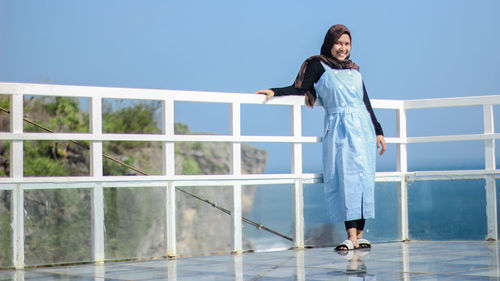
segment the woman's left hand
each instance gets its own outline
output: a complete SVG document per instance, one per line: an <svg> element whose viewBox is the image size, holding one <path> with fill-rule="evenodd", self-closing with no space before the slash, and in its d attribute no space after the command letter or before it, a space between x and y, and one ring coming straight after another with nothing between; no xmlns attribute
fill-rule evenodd
<svg viewBox="0 0 500 281"><path fill-rule="evenodd" d="M383 155L386 150L386 144L385 139L383 135L377 135L376 140L377 138L377 149L380 150L379 154L382 155Z"/></svg>

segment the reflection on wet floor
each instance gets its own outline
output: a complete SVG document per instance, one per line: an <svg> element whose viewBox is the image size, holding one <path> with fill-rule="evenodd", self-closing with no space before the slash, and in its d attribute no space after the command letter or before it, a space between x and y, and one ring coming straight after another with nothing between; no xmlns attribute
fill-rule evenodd
<svg viewBox="0 0 500 281"><path fill-rule="evenodd" d="M173 260L164 260L111 262L100 265L89 264L83 265L36 268L24 270L8 270L0 271L0 280L203 280L404 280L500 280L499 257L499 249L498 242L475 241L453 241L441 242L431 241L419 242L415 241L407 243L399 242L374 244L372 250L356 250L345 253L336 253L333 248L317 248L301 250L295 250L186 258L180 258Z"/></svg>

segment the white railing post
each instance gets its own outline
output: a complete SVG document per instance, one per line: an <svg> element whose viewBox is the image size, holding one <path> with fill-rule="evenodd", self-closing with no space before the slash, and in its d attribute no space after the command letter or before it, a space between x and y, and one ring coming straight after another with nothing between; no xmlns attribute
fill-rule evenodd
<svg viewBox="0 0 500 281"><path fill-rule="evenodd" d="M13 266L17 269L24 269L24 192L22 184L17 184L12 192L11 203L12 244L13 251L12 252ZM24 169L23 168L24 164L23 140L11 140L10 145L10 178L23 178ZM21 134L23 133L23 94L14 94L11 96L10 111L10 122L11 132Z"/></svg>
<svg viewBox="0 0 500 281"><path fill-rule="evenodd" d="M407 161L407 125L406 112L404 105L396 110L396 136L401 139L401 143L397 144L397 171L402 173L402 178L398 185L398 217L399 231L398 230L399 240L404 241L409 240L408 204L408 186L406 178L406 174L408 170Z"/></svg>
<svg viewBox="0 0 500 281"><path fill-rule="evenodd" d="M496 181L493 175L487 175L485 179L486 183L486 203L487 225L487 240L498 240L498 230L496 190ZM496 169L495 152L495 138L484 140L485 162L485 170L492 171ZM493 104L483 104L484 128L484 135L490 135L494 134L494 119Z"/></svg>
<svg viewBox="0 0 500 281"><path fill-rule="evenodd" d="M299 248L304 248L304 217L303 213L304 209L303 196L303 184L301 179L295 179L292 191L293 209L293 219L294 241L294 247ZM292 173L296 178L300 178L302 174L302 143L298 142L292 142L291 147L292 160L291 167ZM290 107L291 119L291 135L294 137L302 137L301 105L293 105Z"/></svg>
<svg viewBox="0 0 500 281"><path fill-rule="evenodd" d="M176 214L175 210L176 206L176 187L173 182L169 181L168 185L165 189L165 218L166 218L165 222L164 237L165 237L166 253L167 257L174 257L177 255L176 250Z"/></svg>
<svg viewBox="0 0 500 281"><path fill-rule="evenodd" d="M164 212L165 220L164 232L166 251L168 257L176 257L176 202L175 183L170 182L165 188ZM175 127L174 104L173 99L168 99L163 101L163 134L170 138L174 137L175 133L174 131ZM173 141L163 142L163 174L172 177L175 175L175 144Z"/></svg>
<svg viewBox="0 0 500 281"><path fill-rule="evenodd" d="M241 253L243 249L242 242L242 185L239 183L232 186L231 222L232 240L232 249L233 253ZM241 104L236 102L230 103L230 127L231 135L237 137L241 136ZM232 175L241 175L241 142L233 142L230 147L230 171Z"/></svg>
<svg viewBox="0 0 500 281"><path fill-rule="evenodd" d="M104 262L105 256L104 242L105 238L104 213L104 194L102 182L95 181L92 192L92 258L95 263L100 263ZM91 105L90 110L90 131L94 137L95 135L100 139L102 136L102 98L99 96L93 96L90 101ZM103 160L102 156L103 150L101 140L93 140L90 143L90 172L92 177L99 178L103 176Z"/></svg>

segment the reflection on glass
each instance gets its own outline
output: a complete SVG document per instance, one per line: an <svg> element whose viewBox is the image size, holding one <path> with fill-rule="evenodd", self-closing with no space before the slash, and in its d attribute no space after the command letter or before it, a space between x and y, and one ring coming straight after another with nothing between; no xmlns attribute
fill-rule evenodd
<svg viewBox="0 0 500 281"><path fill-rule="evenodd" d="M11 231L10 222L11 218L10 209L11 191L0 191L0 267L8 267L12 266L12 252Z"/></svg>
<svg viewBox="0 0 500 281"><path fill-rule="evenodd" d="M348 280L376 280L376 276L367 272L367 268L365 263L365 259L369 253L369 250L364 249L362 250L349 251L349 255L348 260L346 271L346 275L348 276Z"/></svg>
<svg viewBox="0 0 500 281"><path fill-rule="evenodd" d="M105 252L106 258L111 259L128 258L159 257L165 255L164 242L163 195L163 188L159 187L139 187L135 188L104 188L105 210Z"/></svg>
<svg viewBox="0 0 500 281"><path fill-rule="evenodd" d="M488 268L489 272L489 276L500 276L499 251L498 242L496 241L488 241L488 256L489 266Z"/></svg>
<svg viewBox="0 0 500 281"><path fill-rule="evenodd" d="M174 259L172 260L167 261L168 281L177 281L177 260Z"/></svg>
<svg viewBox="0 0 500 281"><path fill-rule="evenodd" d="M422 240L483 240L487 233L486 216L486 203L485 184L484 180L457 180L443 181L419 181L410 183L408 187L408 204L409 230L411 239Z"/></svg>
<svg viewBox="0 0 500 281"><path fill-rule="evenodd" d="M401 262L401 270L403 274L403 280L408 281L406 280L410 280L410 258L409 247L409 243L405 242L401 244L401 256L402 256L400 260Z"/></svg>
<svg viewBox="0 0 500 281"><path fill-rule="evenodd" d="M203 201L198 200L183 192L176 191L176 225L177 253L181 256L192 256L207 255L219 253L231 253L231 217ZM224 187L207 186L203 187L176 187L197 196L208 200L230 211L232 202L232 193L230 187Z"/></svg>
<svg viewBox="0 0 500 281"><path fill-rule="evenodd" d="M369 257L371 249L357 249L359 250L341 251L337 251L336 253L344 257L346 263L345 267L345 271L336 270L328 272L328 275L336 280L347 280L351 281L364 280L377 280L375 274L369 273L365 262Z"/></svg>
<svg viewBox="0 0 500 281"><path fill-rule="evenodd" d="M25 210L25 261L26 265L35 265L86 261L91 260L91 213L91 200L90 189L54 189L52 190L26 190L24 194Z"/></svg>
<svg viewBox="0 0 500 281"><path fill-rule="evenodd" d="M233 260L234 276L234 280L239 281L243 281L243 258L242 254L236 254L234 255L233 256Z"/></svg>
<svg viewBox="0 0 500 281"><path fill-rule="evenodd" d="M253 193L253 198L250 205L244 206L243 214L250 219L284 235L289 237L293 237L292 220L292 202L291 185L262 185L258 187L244 187L247 193L248 200ZM286 249L293 246L293 242L279 236L247 224L243 224L243 228L244 242L244 250L255 250Z"/></svg>
<svg viewBox="0 0 500 281"><path fill-rule="evenodd" d="M306 280L305 264L304 254L304 250L303 249L301 250L297 250L295 253L296 263L295 261L296 271L296 280L299 281L304 281Z"/></svg>

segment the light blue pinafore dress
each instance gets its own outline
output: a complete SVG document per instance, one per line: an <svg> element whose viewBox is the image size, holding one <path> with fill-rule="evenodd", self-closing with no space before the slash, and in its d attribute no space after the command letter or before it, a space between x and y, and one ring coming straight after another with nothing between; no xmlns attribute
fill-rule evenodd
<svg viewBox="0 0 500 281"><path fill-rule="evenodd" d="M329 221L334 223L365 218L374 218L375 214L374 209L375 159L377 153L375 130L369 114L363 101L363 86L362 77L359 71L352 69L333 69L323 63L325 71L318 81L314 86L318 97L325 110L323 146L323 171L325 199Z"/></svg>

